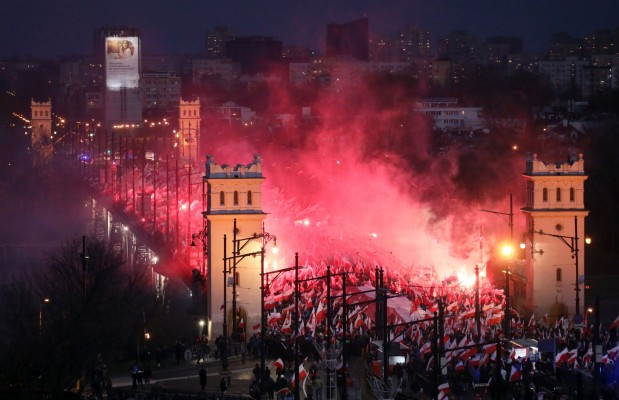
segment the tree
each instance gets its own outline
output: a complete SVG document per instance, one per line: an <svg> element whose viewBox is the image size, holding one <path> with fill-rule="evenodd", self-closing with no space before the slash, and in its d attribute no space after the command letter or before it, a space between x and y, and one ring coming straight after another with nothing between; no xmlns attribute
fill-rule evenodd
<svg viewBox="0 0 619 400"><path fill-rule="evenodd" d="M48 264L21 280L3 287L0 292L0 379L3 383L30 389L35 388L57 393L75 386L78 379L82 380L80 387L84 387L103 356L109 358L130 343L136 344L136 338L143 338L145 314L154 303L146 269L130 270L124 263L121 255L108 246L106 242L91 239L86 241L86 258L82 257L82 243L79 239L69 242L50 255Z"/></svg>

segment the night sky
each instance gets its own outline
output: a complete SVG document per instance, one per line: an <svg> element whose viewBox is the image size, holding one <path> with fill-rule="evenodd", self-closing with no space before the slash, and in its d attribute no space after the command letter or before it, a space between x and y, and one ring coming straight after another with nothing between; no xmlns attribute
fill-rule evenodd
<svg viewBox="0 0 619 400"><path fill-rule="evenodd" d="M144 54L159 54L202 53L204 46L204 32L216 26L225 25L241 36L254 35L272 36L283 41L285 45L306 45L322 53L327 23L346 23L367 14L372 34L394 35L397 29L408 24L431 29L435 46L437 37L456 29L464 29L481 39L495 35L514 35L522 37L526 51L544 51L548 48L549 34L564 31L575 37L581 37L600 29L613 29L619 26L619 3L615 0L424 0L314 0L310 1L284 0L228 0L224 1L194 0L3 0L0 12L0 58L16 55L31 55L37 57L53 57L60 54L73 55L84 55L92 53L92 31L101 26L128 25L141 29Z"/></svg>

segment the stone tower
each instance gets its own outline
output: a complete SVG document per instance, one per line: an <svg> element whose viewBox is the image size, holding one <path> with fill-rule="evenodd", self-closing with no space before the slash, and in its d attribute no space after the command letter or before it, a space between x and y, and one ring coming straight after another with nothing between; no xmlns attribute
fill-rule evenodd
<svg viewBox="0 0 619 400"><path fill-rule="evenodd" d="M537 159L537 154L527 157L524 177L527 182L527 194L526 205L522 210L525 215L530 249L526 253L526 265L528 309L539 317L547 313L550 319L579 315L583 315L584 297L583 289L585 272L584 257L585 235L585 218L588 214L584 202L584 182L588 178L585 174L582 153L576 157L570 157L567 162L548 163Z"/></svg>
<svg viewBox="0 0 619 400"><path fill-rule="evenodd" d="M201 118L200 113L200 104L199 99L192 101L186 101L180 100L179 109L179 130L177 133L178 138L179 154L180 159L187 164L192 164L197 161L199 148L200 130L200 122Z"/></svg>
<svg viewBox="0 0 619 400"><path fill-rule="evenodd" d="M260 157L256 155L250 164L233 166L216 164L211 156L207 156L204 180L206 184L206 210L203 212L208 232L207 313L210 325L208 330L210 337L217 337L223 333L223 320L224 308L227 315L228 335L232 335L232 291L236 291L236 307L244 319L244 327L250 327L260 322L261 310L260 272L261 257L255 253L260 252L263 244L261 237L250 239L263 233L263 223L266 215L261 208L261 187L263 180ZM235 236L241 248L239 254L254 254L254 256L237 257L236 271L233 271L233 240ZM224 258L229 258L226 262L226 306L224 306ZM236 280L236 288L232 284L234 275ZM236 237L234 230L236 220Z"/></svg>
<svg viewBox="0 0 619 400"><path fill-rule="evenodd" d="M33 153L33 159L35 164L45 164L51 160L53 147L52 142L53 131L52 133L52 109L51 100L44 102L37 102L31 99L31 125L32 129L31 136L31 142Z"/></svg>

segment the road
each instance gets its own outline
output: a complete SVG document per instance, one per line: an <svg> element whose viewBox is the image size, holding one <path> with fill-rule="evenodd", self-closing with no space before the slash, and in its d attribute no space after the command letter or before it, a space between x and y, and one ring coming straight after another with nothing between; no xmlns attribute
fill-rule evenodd
<svg viewBox="0 0 619 400"><path fill-rule="evenodd" d="M207 384L206 391L210 393L216 393L220 392L220 388L219 384L222 376L221 371L221 360L211 360L207 363L197 364L195 359L187 363L183 361L179 364L172 363L159 368L155 367L152 371L153 376L149 384L145 384L140 390L149 391L151 387L156 386L174 390L197 392L201 391L198 374L199 370L202 365L206 365L207 375ZM239 358L231 357L229 361L230 383L228 391L229 394L249 394L249 387L253 378L253 369L256 363L260 363L260 360L247 359L245 363ZM124 375L111 375L112 388L125 388L130 389L132 386L132 378L129 372Z"/></svg>

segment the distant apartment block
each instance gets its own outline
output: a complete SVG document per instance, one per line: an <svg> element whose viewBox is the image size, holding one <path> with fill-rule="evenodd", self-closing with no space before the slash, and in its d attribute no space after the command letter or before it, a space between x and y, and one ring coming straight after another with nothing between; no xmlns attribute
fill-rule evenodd
<svg viewBox="0 0 619 400"><path fill-rule="evenodd" d="M458 104L458 100L454 98L437 98L435 99L422 99L415 104L415 111L420 112L428 116L433 120L433 129L448 132L467 132L486 129L487 127L486 121L482 117L482 107L465 107Z"/></svg>

